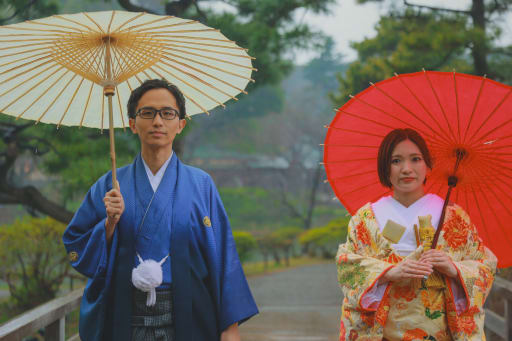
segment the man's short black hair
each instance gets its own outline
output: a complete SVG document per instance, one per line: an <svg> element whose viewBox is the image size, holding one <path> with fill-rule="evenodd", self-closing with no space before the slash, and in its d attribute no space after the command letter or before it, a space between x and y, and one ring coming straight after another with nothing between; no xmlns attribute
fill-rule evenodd
<svg viewBox="0 0 512 341"><path fill-rule="evenodd" d="M135 119L136 115L136 109L139 101L142 96L149 90L162 88L166 89L175 97L179 112L179 118L184 119L186 115L185 100L183 93L179 89L176 85L170 83L164 79L153 79L145 81L137 88L132 91L128 101L127 106L128 114L129 118Z"/></svg>

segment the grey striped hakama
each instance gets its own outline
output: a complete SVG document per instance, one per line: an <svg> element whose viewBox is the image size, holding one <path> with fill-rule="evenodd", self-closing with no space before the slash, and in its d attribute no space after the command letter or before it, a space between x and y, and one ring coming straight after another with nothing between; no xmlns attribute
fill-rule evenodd
<svg viewBox="0 0 512 341"><path fill-rule="evenodd" d="M149 307L146 305L147 293L134 288L132 298L132 341L171 341L175 340L174 335L172 293L170 289L166 290L156 290L156 302L154 306Z"/></svg>

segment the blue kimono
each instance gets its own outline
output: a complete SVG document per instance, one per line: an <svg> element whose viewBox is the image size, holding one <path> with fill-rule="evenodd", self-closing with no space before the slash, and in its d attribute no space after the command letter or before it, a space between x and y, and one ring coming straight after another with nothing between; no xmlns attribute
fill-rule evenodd
<svg viewBox="0 0 512 341"><path fill-rule="evenodd" d="M215 185L209 175L199 169L182 164L177 158L167 168L146 216L143 226L139 229L140 223L153 194L140 154L133 163L118 170L118 179L125 204L125 208L109 245L106 240L105 229L106 213L103 201L104 196L111 188L111 171L101 177L90 189L63 235L64 244L70 256L71 264L75 269L89 278L81 303L79 327L80 338L84 341L102 340L115 341L126 341L131 339L131 297L132 291L131 274L134 264L137 240L151 243L150 237L158 243L155 233L160 226L170 226L170 261L174 309L175 336L177 341L219 341L221 332L234 323L244 321L259 312L248 286L237 254L228 219Z"/></svg>

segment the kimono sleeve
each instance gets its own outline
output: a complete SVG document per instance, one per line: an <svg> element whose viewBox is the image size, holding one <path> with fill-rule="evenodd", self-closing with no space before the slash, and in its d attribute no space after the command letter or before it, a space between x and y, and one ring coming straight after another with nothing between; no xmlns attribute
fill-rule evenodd
<svg viewBox="0 0 512 341"><path fill-rule="evenodd" d="M75 214L63 235L63 242L67 251L70 256L71 265L80 273L90 278L93 278L104 273L107 267L109 247L107 243L105 229L106 214L103 202L103 198L106 192L102 185L105 182L100 179L97 183L93 185L86 195L81 205Z"/></svg>
<svg viewBox="0 0 512 341"><path fill-rule="evenodd" d="M374 306L369 306L363 303L365 295L377 285L379 280L393 265L387 262L377 259L378 248L371 234L360 215L356 213L349 222L347 239L346 243L340 245L336 256L338 275L338 281L345 298L344 301L344 310L355 310L367 313L375 313L378 308ZM384 302L389 290L389 284L386 284L381 303Z"/></svg>
<svg viewBox="0 0 512 341"><path fill-rule="evenodd" d="M250 290L241 265L227 215L218 192L212 180L209 178L211 198L210 205L212 224L214 230L217 247L219 288L220 295L219 320L220 330L223 331L236 322L241 323L258 313L257 307Z"/></svg>
<svg viewBox="0 0 512 341"><path fill-rule="evenodd" d="M459 282L462 286L466 301L465 309L461 311L456 310L454 294L450 287L447 298L448 322L453 332L466 336L481 333L483 329L485 300L491 289L497 264L497 260L494 254L485 246L479 237L475 225L471 223L468 214L461 208L455 205L451 209L449 218L443 227L444 231L444 238L452 253L458 255L453 262L457 270Z"/></svg>

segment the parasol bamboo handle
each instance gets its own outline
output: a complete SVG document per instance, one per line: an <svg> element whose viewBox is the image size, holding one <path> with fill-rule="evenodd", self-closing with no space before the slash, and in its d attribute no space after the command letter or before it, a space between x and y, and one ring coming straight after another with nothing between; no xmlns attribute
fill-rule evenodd
<svg viewBox="0 0 512 341"><path fill-rule="evenodd" d="M115 143L114 127L113 116L113 112L112 97L115 93L115 87L111 84L112 80L111 60L110 45L110 37L109 35L105 41L105 68L108 84L109 85L104 86L104 95L108 98L109 121L110 152L111 161L112 165L112 188L119 190L119 186L117 181L116 166Z"/></svg>
<svg viewBox="0 0 512 341"><path fill-rule="evenodd" d="M450 196L452 189L456 186L458 182L458 178L456 175L459 166L462 160L467 156L467 152L465 149L461 149L457 148L454 151L456 157L456 161L452 175L448 177L448 189L443 206L442 211L436 232L433 241L432 245L432 249L435 249L444 223L446 211L449 201Z"/></svg>
<svg viewBox="0 0 512 341"><path fill-rule="evenodd" d="M110 154L112 166L112 188L119 190L119 186L117 181L116 166L115 142L113 115L112 98L113 94L107 94L109 114L109 126L110 148Z"/></svg>

